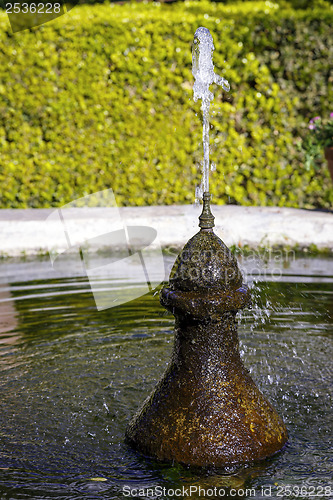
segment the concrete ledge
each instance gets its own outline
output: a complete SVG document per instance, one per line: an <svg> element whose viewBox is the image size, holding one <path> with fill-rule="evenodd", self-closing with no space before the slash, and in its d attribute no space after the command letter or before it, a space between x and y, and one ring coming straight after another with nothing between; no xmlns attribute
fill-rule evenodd
<svg viewBox="0 0 333 500"><path fill-rule="evenodd" d="M55 253L76 251L81 244L93 250L101 250L98 236L128 226L143 226L156 229L157 237L152 246L159 241L162 247L182 247L198 230L198 217L201 212L201 207L193 205L183 206L125 207L119 209L121 223L115 226L110 223L111 219L109 210L118 209L90 208L66 209L66 220L59 219L58 209L0 210L0 256L14 256L46 254L51 248ZM319 250L328 250L333 252L333 213L323 211L268 207L246 207L226 205L212 207L216 225L215 232L229 246L247 246L253 249L261 247L293 247L308 248L314 244ZM137 230L136 243L140 246L140 230ZM114 244L108 240L108 247ZM142 244L146 243L143 236Z"/></svg>

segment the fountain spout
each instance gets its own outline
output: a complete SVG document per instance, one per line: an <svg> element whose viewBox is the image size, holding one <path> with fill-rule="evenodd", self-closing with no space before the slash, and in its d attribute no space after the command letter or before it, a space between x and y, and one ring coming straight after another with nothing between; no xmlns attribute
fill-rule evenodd
<svg viewBox="0 0 333 500"><path fill-rule="evenodd" d="M210 209L210 198L207 169L206 173L202 213L199 218L200 231L189 240L177 258L170 275L169 282L160 292L160 303L175 316L175 338L172 359L164 375L127 427L126 436L128 443L143 454L164 461L176 461L191 465L202 466L212 465L220 467L263 459L279 451L287 441L287 431L281 418L255 385L240 357L236 318L237 311L247 306L250 301L250 292L242 282L242 276L235 259L226 245L213 233L214 219ZM214 47L211 35L205 28L198 28L194 40L193 73L196 79L194 90L196 98L202 98L204 114L204 165L208 170L209 163L208 111L211 94L208 87L211 82L219 81L214 72L211 56Z"/></svg>
<svg viewBox="0 0 333 500"><path fill-rule="evenodd" d="M287 439L287 431L281 418L256 386L240 357L236 317L237 311L247 306L250 300L249 290L242 282L242 277L236 261L228 248L214 233L208 223L190 239L178 257L171 272L169 282L160 292L160 303L175 316L175 337L172 359L163 377L129 424L126 433L128 443L142 454L164 461L175 461L190 465L223 467L230 464L250 462L266 458L281 450Z"/></svg>

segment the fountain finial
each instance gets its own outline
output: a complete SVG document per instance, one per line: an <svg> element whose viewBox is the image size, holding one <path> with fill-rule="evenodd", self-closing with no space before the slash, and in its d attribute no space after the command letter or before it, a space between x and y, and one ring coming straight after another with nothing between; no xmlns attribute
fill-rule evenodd
<svg viewBox="0 0 333 500"><path fill-rule="evenodd" d="M211 196L209 192L204 192L203 195L203 207L201 215L199 217L199 226L202 230L206 230L211 229L215 226L214 221L215 218L211 212L210 203Z"/></svg>

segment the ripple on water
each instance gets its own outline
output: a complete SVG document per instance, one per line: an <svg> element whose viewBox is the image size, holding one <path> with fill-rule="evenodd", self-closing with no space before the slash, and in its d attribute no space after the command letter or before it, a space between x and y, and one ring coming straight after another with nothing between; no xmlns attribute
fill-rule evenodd
<svg viewBox="0 0 333 500"><path fill-rule="evenodd" d="M258 284L253 307L242 314L239 329L242 356L257 384L285 419L290 435L288 446L284 452L263 463L224 471L208 470L200 471L178 465L164 465L140 457L124 444L124 432L127 423L166 368L172 347L173 318L159 306L157 295L151 294L119 307L98 312L85 278L66 279L8 284L0 296L0 389L1 393L0 406L0 498L123 498L122 488L127 485L137 488L159 485L171 488L192 485L241 489L245 485L256 489L256 498L263 498L260 494L262 485L331 485L332 453L330 442L332 407L332 292L328 283L291 283L287 282Z"/></svg>

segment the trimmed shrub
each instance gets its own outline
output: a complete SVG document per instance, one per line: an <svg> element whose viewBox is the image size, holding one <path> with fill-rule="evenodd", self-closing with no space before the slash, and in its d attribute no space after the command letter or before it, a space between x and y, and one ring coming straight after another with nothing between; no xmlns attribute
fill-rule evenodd
<svg viewBox="0 0 333 500"><path fill-rule="evenodd" d="M191 203L194 199L194 191L201 178L201 118L200 103L194 103L192 95L191 45L196 28L202 24L211 30L215 44L214 61L217 72L230 80L231 92L225 95L217 85L211 87L215 95L211 120L211 159L217 167L210 177L214 203L234 203L246 205L271 205L305 207L332 207L333 193L324 161L319 172L305 170L296 138L305 131L309 118L329 112L326 105L332 101L332 45L330 40L333 10L295 11L281 8L270 2L250 2L235 6L202 2L186 2L171 5L143 4L77 6L68 14L37 29L12 34L5 14L1 15L0 90L0 181L2 186L0 204L1 208L43 207L60 206L84 195L107 188L113 188L119 205L132 205Z"/></svg>

